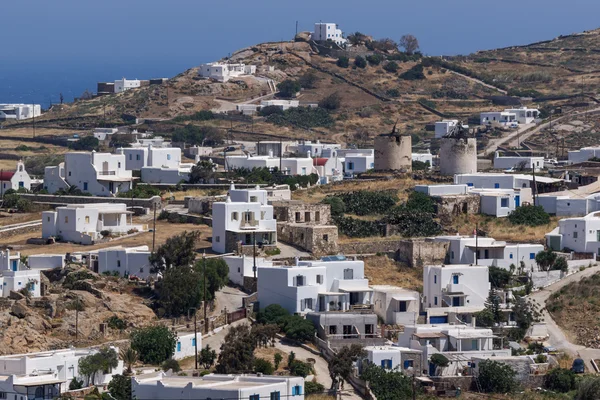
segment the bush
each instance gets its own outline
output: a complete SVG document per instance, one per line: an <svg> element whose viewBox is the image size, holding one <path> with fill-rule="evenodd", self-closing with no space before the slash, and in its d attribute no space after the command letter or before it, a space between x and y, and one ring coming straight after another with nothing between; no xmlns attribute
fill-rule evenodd
<svg viewBox="0 0 600 400"><path fill-rule="evenodd" d="M259 114L260 116L264 116L266 117L273 114L277 114L282 115L284 112L282 108L278 106L274 105L270 106L267 106L260 109Z"/></svg>
<svg viewBox="0 0 600 400"><path fill-rule="evenodd" d="M374 55L370 55L366 56L366 61L370 64L374 66L376 66L380 64L383 61L384 57L378 54L372 54Z"/></svg>
<svg viewBox="0 0 600 400"><path fill-rule="evenodd" d="M127 323L122 319L116 316L112 316L106 321L109 328L114 329L116 329L122 331L127 328Z"/></svg>
<svg viewBox="0 0 600 400"><path fill-rule="evenodd" d="M258 312L256 319L258 323L265 324L276 324L282 327L289 315L288 311L278 304L271 304L264 309Z"/></svg>
<svg viewBox="0 0 600 400"><path fill-rule="evenodd" d="M429 161L425 162L416 160L413 160L412 163L412 169L416 171L423 170L428 170L430 166Z"/></svg>
<svg viewBox="0 0 600 400"><path fill-rule="evenodd" d="M400 92L398 89L394 88L387 90L386 93L389 97L391 97L395 98L400 97Z"/></svg>
<svg viewBox="0 0 600 400"><path fill-rule="evenodd" d="M182 370L181 369L179 362L177 360L170 358L163 362L162 367L161 365L162 370L166 372L166 371L171 370L175 373L176 373Z"/></svg>
<svg viewBox="0 0 600 400"><path fill-rule="evenodd" d="M577 389L573 400L595 400L600 399L600 378L591 376L586 376L585 378L581 379L577 385Z"/></svg>
<svg viewBox="0 0 600 400"><path fill-rule="evenodd" d="M317 382L311 381L306 381L304 384L305 391L305 395L315 394L319 394L325 391L325 387L321 384Z"/></svg>
<svg viewBox="0 0 600 400"><path fill-rule="evenodd" d="M361 216L373 214L384 214L397 203L397 197L394 193L379 191L380 192L362 190L364 191L348 192L334 195L344 202L346 212L355 214Z"/></svg>
<svg viewBox="0 0 600 400"><path fill-rule="evenodd" d="M297 93L301 90L300 82L296 80L286 79L278 84L277 86L280 96L285 97L295 97Z"/></svg>
<svg viewBox="0 0 600 400"><path fill-rule="evenodd" d="M354 60L354 65L358 68L364 69L367 65L366 59L361 56L357 56Z"/></svg>
<svg viewBox="0 0 600 400"><path fill-rule="evenodd" d="M341 97L336 91L328 96L322 99L319 103L319 107L323 108L327 110L336 110L340 108L341 102Z"/></svg>
<svg viewBox="0 0 600 400"><path fill-rule="evenodd" d="M209 126L197 126L189 124L177 129L172 133L171 138L173 142L184 142L191 145L198 145L215 146L223 143L224 134L223 131L217 128Z"/></svg>
<svg viewBox="0 0 600 400"><path fill-rule="evenodd" d="M312 322L305 319L297 315L293 315L285 320L285 324L283 328L287 338L301 342L313 342L316 330Z"/></svg>
<svg viewBox="0 0 600 400"><path fill-rule="evenodd" d="M337 66L341 68L348 68L349 64L349 58L344 56L340 56L342 57L339 57L336 63Z"/></svg>
<svg viewBox="0 0 600 400"><path fill-rule="evenodd" d="M517 387L517 382L515 378L516 373L511 366L491 360L484 360L479 365L479 374L478 379L483 391L487 393L510 393L515 391Z"/></svg>
<svg viewBox="0 0 600 400"><path fill-rule="evenodd" d="M86 136L81 138L76 141L69 144L69 148L76 151L87 151L98 150L99 145L99 141L96 137L92 136Z"/></svg>
<svg viewBox="0 0 600 400"><path fill-rule="evenodd" d="M311 70L304 74L299 78L299 82L302 88L310 89L314 89L319 79L315 72Z"/></svg>
<svg viewBox="0 0 600 400"><path fill-rule="evenodd" d="M498 289L505 288L509 283L512 275L510 271L502 268L491 266L489 268L489 280L492 288Z"/></svg>
<svg viewBox="0 0 600 400"><path fill-rule="evenodd" d="M73 377L73 378L69 385L69 390L78 390L82 388L83 388L84 383L83 380L78 380L77 377Z"/></svg>
<svg viewBox="0 0 600 400"><path fill-rule="evenodd" d="M293 360L293 361L289 366L290 375L295 376L300 376L304 378L307 376L311 373L311 366L307 363L297 360Z"/></svg>
<svg viewBox="0 0 600 400"><path fill-rule="evenodd" d="M564 393L574 390L576 385L575 374L574 372L568 369L560 368L554 368L546 374L544 382L544 387L552 391Z"/></svg>
<svg viewBox="0 0 600 400"><path fill-rule="evenodd" d="M208 110L201 110L191 115L183 116L178 116L172 119L172 121L177 122L190 121L206 121L214 119L214 115L212 111Z"/></svg>
<svg viewBox="0 0 600 400"><path fill-rule="evenodd" d="M273 364L269 361L265 359L261 358L256 358L254 361L254 368L256 373L261 373L267 375L273 375L274 371L274 369Z"/></svg>
<svg viewBox="0 0 600 400"><path fill-rule="evenodd" d="M522 206L517 208L509 214L508 218L511 224L516 225L538 226L542 225L546 225L550 223L550 218L549 214L545 212L542 206Z"/></svg>
<svg viewBox="0 0 600 400"><path fill-rule="evenodd" d="M318 127L329 127L333 125L334 121L327 110L322 108L300 107L287 109L281 114L273 114L268 116L266 120L271 123L282 126L291 125L300 127L306 129Z"/></svg>
<svg viewBox="0 0 600 400"><path fill-rule="evenodd" d="M330 205L331 215L333 218L341 216L345 213L345 206L344 202L340 197L334 196L328 196L321 201L321 203Z"/></svg>
<svg viewBox="0 0 600 400"><path fill-rule="evenodd" d="M423 65L421 64L416 64L415 66L401 74L399 75L400 79L407 80L421 80L425 79L425 76L423 72Z"/></svg>
<svg viewBox="0 0 600 400"><path fill-rule="evenodd" d="M150 198L156 196L160 196L162 191L150 185L136 185L132 191L120 192L117 195L117 197L124 198Z"/></svg>
<svg viewBox="0 0 600 400"><path fill-rule="evenodd" d="M388 61L383 67L384 70L391 73L395 73L397 72L399 68L398 64L394 61Z"/></svg>
<svg viewBox="0 0 600 400"><path fill-rule="evenodd" d="M339 232L349 237L362 237L381 236L383 232L384 228L380 222L376 221L368 221L342 216L334 218L334 223L338 226Z"/></svg>
<svg viewBox="0 0 600 400"><path fill-rule="evenodd" d="M171 358L172 358L177 342L176 334L171 331L168 327L162 326L152 326L140 329L133 332L130 337L131 343L131 348L137 352L141 361L149 364L158 365Z"/></svg>

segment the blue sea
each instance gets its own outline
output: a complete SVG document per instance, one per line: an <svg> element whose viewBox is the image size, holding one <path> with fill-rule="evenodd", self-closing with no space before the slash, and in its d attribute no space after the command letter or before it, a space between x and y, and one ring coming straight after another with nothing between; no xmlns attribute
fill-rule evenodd
<svg viewBox="0 0 600 400"><path fill-rule="evenodd" d="M59 101L60 92L68 102L86 90L95 91L97 81L111 81L122 77L144 79L173 76L200 63L216 60L240 48L267 41L290 40L296 32L296 22L300 31L312 30L313 22L336 22L345 33L359 31L378 38L389 37L397 41L403 34L411 33L419 39L422 51L430 55L468 54L477 50L529 43L571 33L597 28L600 2L596 0L572 0L567 4L557 0L504 0L500 2L485 0L425 0L421 1L381 0L362 1L352 0L308 0L298 1L276 0L241 1L169 0L104 0L98 1L76 0L22 0L2 3L0 25L0 102L41 103L44 107Z"/></svg>

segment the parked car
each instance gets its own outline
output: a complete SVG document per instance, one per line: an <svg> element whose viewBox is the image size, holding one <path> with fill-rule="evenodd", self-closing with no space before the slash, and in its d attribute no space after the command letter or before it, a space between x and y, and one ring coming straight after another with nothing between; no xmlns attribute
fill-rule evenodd
<svg viewBox="0 0 600 400"><path fill-rule="evenodd" d="M236 150L235 147L231 146L228 147L223 150L226 152L236 151L234 150Z"/></svg>
<svg viewBox="0 0 600 400"><path fill-rule="evenodd" d="M579 358L578 358L573 361L573 363L571 369L574 373L581 374L585 372L585 364L583 359Z"/></svg>

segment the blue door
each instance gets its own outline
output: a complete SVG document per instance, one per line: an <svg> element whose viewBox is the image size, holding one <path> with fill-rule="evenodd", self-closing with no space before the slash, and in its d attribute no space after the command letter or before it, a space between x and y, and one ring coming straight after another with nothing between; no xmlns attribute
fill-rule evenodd
<svg viewBox="0 0 600 400"><path fill-rule="evenodd" d="M432 363L430 363L429 366L429 375L431 376L435 376L436 370L436 365Z"/></svg>
<svg viewBox="0 0 600 400"><path fill-rule="evenodd" d="M517 195L515 197L515 206L518 207L520 206L520 197L521 196Z"/></svg>
<svg viewBox="0 0 600 400"><path fill-rule="evenodd" d="M433 324L443 324L448 322L448 317L446 316L434 316L430 317L430 323Z"/></svg>
<svg viewBox="0 0 600 400"><path fill-rule="evenodd" d="M13 260L12 263L12 269L13 271L17 271L18 267L18 262L17 260Z"/></svg>

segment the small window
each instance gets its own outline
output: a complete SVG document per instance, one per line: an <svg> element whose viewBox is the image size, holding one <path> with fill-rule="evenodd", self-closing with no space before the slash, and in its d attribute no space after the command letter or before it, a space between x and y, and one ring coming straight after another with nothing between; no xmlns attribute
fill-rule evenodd
<svg viewBox="0 0 600 400"><path fill-rule="evenodd" d="M438 305L438 298L436 295L434 298L434 305Z"/></svg>
<svg viewBox="0 0 600 400"><path fill-rule="evenodd" d="M121 166L121 162L118 162L118 167L120 170Z"/></svg>
<svg viewBox="0 0 600 400"><path fill-rule="evenodd" d="M296 212L295 214L295 218L296 222L301 222L301 214L300 212Z"/></svg>
<svg viewBox="0 0 600 400"><path fill-rule="evenodd" d="M513 253L510 253L509 258L512 259L513 259Z"/></svg>
<svg viewBox="0 0 600 400"><path fill-rule="evenodd" d="M320 213L321 212L317 211L315 213L315 222L320 222Z"/></svg>
<svg viewBox="0 0 600 400"><path fill-rule="evenodd" d="M140 161L138 160L140 160L140 155L138 154L136 154L136 160Z"/></svg>
<svg viewBox="0 0 600 400"><path fill-rule="evenodd" d="M0 399L7 399L7 393L5 392L0 392Z"/></svg>
<svg viewBox="0 0 600 400"><path fill-rule="evenodd" d="M68 174L68 176L71 176L71 171L69 171Z"/></svg>
<svg viewBox="0 0 600 400"><path fill-rule="evenodd" d="M458 284L459 282L459 276L457 275L453 275L453 284Z"/></svg>
<svg viewBox="0 0 600 400"><path fill-rule="evenodd" d="M196 339L194 338L192 338L192 346L196 346Z"/></svg>
<svg viewBox="0 0 600 400"><path fill-rule="evenodd" d="M300 275L296 277L296 286L304 286L304 276Z"/></svg>
<svg viewBox="0 0 600 400"><path fill-rule="evenodd" d="M453 260L455 258L454 253L454 251L451 251L451 259Z"/></svg>
<svg viewBox="0 0 600 400"><path fill-rule="evenodd" d="M220 241L220 236L216 236L215 240L218 244Z"/></svg>
<svg viewBox="0 0 600 400"><path fill-rule="evenodd" d="M270 395L270 400L280 400L280 392L276 391L277 392L271 392Z"/></svg>
<svg viewBox="0 0 600 400"><path fill-rule="evenodd" d="M328 242L328 234L324 234L323 236L323 240L324 242Z"/></svg>
<svg viewBox="0 0 600 400"><path fill-rule="evenodd" d="M129 154L129 160L132 160L132 154Z"/></svg>
<svg viewBox="0 0 600 400"><path fill-rule="evenodd" d="M67 222L68 224L68 216L65 216L64 220L66 224Z"/></svg>
<svg viewBox="0 0 600 400"><path fill-rule="evenodd" d="M47 217L47 221L50 222L50 217Z"/></svg>
<svg viewBox="0 0 600 400"><path fill-rule="evenodd" d="M250 202L257 202L258 200L257 201L257 196L250 196Z"/></svg>
<svg viewBox="0 0 600 400"><path fill-rule="evenodd" d="M500 184L499 183L495 183L494 186L494 188L500 188Z"/></svg>
<svg viewBox="0 0 600 400"><path fill-rule="evenodd" d="M434 275L434 284L438 283L437 282L437 275Z"/></svg>
<svg viewBox="0 0 600 400"><path fill-rule="evenodd" d="M509 206L509 199L507 198L501 198L501 207L504 208L508 208Z"/></svg>
<svg viewBox="0 0 600 400"><path fill-rule="evenodd" d="M305 222L310 222L311 220L311 213L309 212L305 212Z"/></svg>
<svg viewBox="0 0 600 400"><path fill-rule="evenodd" d="M85 223L90 223L90 217L89 216L85 216Z"/></svg>
<svg viewBox="0 0 600 400"><path fill-rule="evenodd" d="M322 275L318 275L317 274L316 279L317 284L322 284L323 282L323 277Z"/></svg>
<svg viewBox="0 0 600 400"><path fill-rule="evenodd" d="M347 169L349 170L353 170L354 168L354 163L352 162L348 162L347 165Z"/></svg>
<svg viewBox="0 0 600 400"><path fill-rule="evenodd" d="M292 387L292 396L298 395L302 395L302 387L299 385L295 385L297 386Z"/></svg>
<svg viewBox="0 0 600 400"><path fill-rule="evenodd" d="M578 232L573 232L573 237L574 239L578 238Z"/></svg>
<svg viewBox="0 0 600 400"><path fill-rule="evenodd" d="M329 328L329 335L336 335L337 333L337 326L335 325L330 325Z"/></svg>
<svg viewBox="0 0 600 400"><path fill-rule="evenodd" d="M530 259L533 259L531 260L535 259L535 253L530 253Z"/></svg>
<svg viewBox="0 0 600 400"><path fill-rule="evenodd" d="M239 215L238 212L233 212L232 215L232 220L238 221L237 220L239 219Z"/></svg>
<svg viewBox="0 0 600 400"><path fill-rule="evenodd" d="M167 154L167 160L171 160L171 155L169 154Z"/></svg>
<svg viewBox="0 0 600 400"><path fill-rule="evenodd" d="M121 261L119 260L117 260L117 267L119 267L120 269L121 265Z"/></svg>
<svg viewBox="0 0 600 400"><path fill-rule="evenodd" d="M181 352L181 342L177 342L177 352Z"/></svg>
<svg viewBox="0 0 600 400"><path fill-rule="evenodd" d="M83 188L86 192L88 189L88 182L84 182L83 187Z"/></svg>
<svg viewBox="0 0 600 400"><path fill-rule="evenodd" d="M404 364L404 369L406 369L413 368L414 364L414 360L405 360L403 366Z"/></svg>

